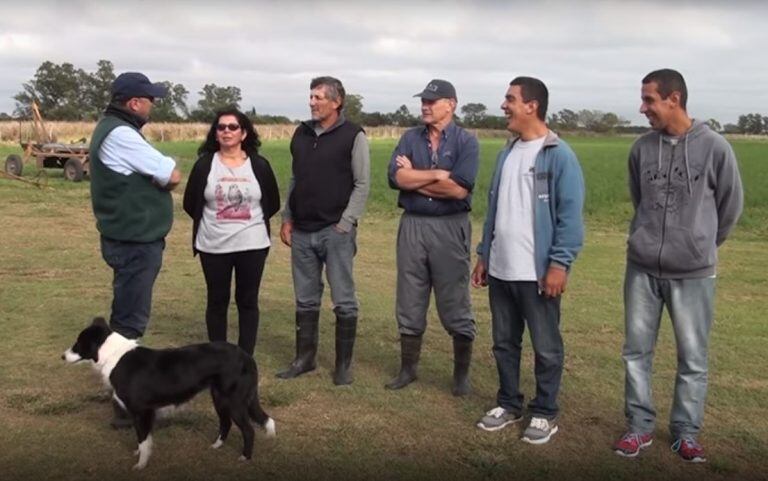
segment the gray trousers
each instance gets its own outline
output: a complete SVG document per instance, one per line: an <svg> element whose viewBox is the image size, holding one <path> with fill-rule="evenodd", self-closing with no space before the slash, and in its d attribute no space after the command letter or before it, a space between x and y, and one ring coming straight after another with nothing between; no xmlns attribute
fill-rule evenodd
<svg viewBox="0 0 768 481"><path fill-rule="evenodd" d="M429 305L430 293L433 288L439 317L445 330L453 336L461 335L474 340L476 328L471 306L469 290L471 227L467 213L436 217L404 213L401 218L397 238L397 278L396 315L399 333L419 337L426 330L426 316Z"/></svg>
<svg viewBox="0 0 768 481"><path fill-rule="evenodd" d="M342 317L358 317L358 303L355 292L353 273L353 259L356 253L356 226L348 233L339 233L331 225L316 232L306 232L294 229L292 233L291 258L293 279L297 311L319 311L324 287L322 277L323 265L325 265L326 277L329 284L335 313Z"/></svg>
<svg viewBox="0 0 768 481"><path fill-rule="evenodd" d="M715 283L715 277L692 279L659 279L627 265L624 289L626 338L622 353L626 369L625 398L625 412L630 430L641 433L651 433L654 429L656 415L651 390L652 362L663 309L665 304L670 315L677 347L677 372L669 428L673 437L694 436L699 433L702 425L707 387L709 333L713 322Z"/></svg>

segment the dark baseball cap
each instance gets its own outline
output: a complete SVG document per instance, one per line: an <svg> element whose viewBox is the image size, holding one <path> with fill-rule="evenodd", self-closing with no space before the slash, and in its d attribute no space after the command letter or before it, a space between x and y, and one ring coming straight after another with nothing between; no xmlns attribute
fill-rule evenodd
<svg viewBox="0 0 768 481"><path fill-rule="evenodd" d="M448 81L440 79L433 79L428 84L423 91L414 95L414 97L420 97L427 100L437 100L443 98L456 99L456 92L454 86Z"/></svg>
<svg viewBox="0 0 768 481"><path fill-rule="evenodd" d="M111 89L112 98L125 100L136 97L142 97L161 98L167 95L167 88L161 83L152 83L144 74L136 72L126 72L121 74L113 81Z"/></svg>

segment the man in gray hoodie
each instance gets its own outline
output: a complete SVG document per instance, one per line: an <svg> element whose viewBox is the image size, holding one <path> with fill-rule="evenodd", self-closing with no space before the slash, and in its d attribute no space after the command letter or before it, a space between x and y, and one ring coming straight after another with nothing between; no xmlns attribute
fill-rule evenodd
<svg viewBox="0 0 768 481"><path fill-rule="evenodd" d="M626 369L625 408L628 430L614 445L614 451L621 456L632 457L651 444L656 416L651 393L652 360L663 307L667 306L676 339L678 363L674 399L670 416L672 448L686 462L705 462L704 450L696 439L701 427L707 386L707 358L709 334L713 319L717 250L738 220L743 204L742 186L734 152L726 140L703 123L689 117L686 110L687 90L683 76L675 70L663 69L649 73L642 81L640 112L647 117L653 130L639 138L632 147L629 157L629 188L635 212L630 228L624 289L626 339L622 353Z"/></svg>

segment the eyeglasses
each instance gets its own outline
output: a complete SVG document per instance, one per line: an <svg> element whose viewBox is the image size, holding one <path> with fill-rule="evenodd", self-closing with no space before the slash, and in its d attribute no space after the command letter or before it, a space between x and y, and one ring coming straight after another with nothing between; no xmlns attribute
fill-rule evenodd
<svg viewBox="0 0 768 481"><path fill-rule="evenodd" d="M222 132L228 129L228 130L233 132L238 130L241 128L239 124L235 123L231 123L227 124L217 124L217 130L221 132Z"/></svg>

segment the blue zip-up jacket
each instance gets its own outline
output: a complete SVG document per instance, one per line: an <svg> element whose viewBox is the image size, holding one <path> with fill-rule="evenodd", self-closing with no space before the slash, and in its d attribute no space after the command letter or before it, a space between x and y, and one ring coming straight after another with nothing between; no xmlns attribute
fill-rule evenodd
<svg viewBox="0 0 768 481"><path fill-rule="evenodd" d="M582 247L584 235L583 217L584 187L583 175L577 157L568 144L562 140L553 132L549 131L534 164L534 251L537 278L541 280L545 277L548 267L553 264L568 270ZM477 253L488 268L491 262L490 255L495 228L499 187L503 165L517 138L510 140L498 156L488 195L488 207L481 241L477 248Z"/></svg>

